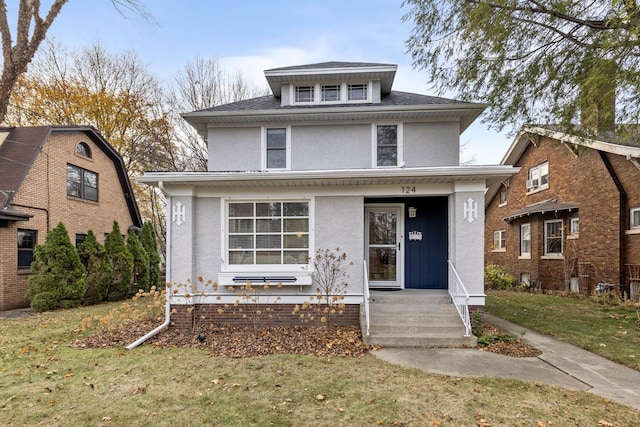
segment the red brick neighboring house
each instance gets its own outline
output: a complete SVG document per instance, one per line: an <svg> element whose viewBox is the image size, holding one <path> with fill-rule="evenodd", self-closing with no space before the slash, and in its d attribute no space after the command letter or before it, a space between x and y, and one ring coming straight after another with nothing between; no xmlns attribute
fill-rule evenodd
<svg viewBox="0 0 640 427"><path fill-rule="evenodd" d="M141 227L141 219L122 159L111 145L92 127L74 126L68 127L42 126L34 127L0 128L0 311L28 306L24 297L28 287L28 278L35 245L44 244L47 232L62 221L69 231L71 242L77 244L83 240L89 230L93 230L99 241L112 230L113 221L117 220L124 234L129 226Z"/></svg>
<svg viewBox="0 0 640 427"><path fill-rule="evenodd" d="M485 262L506 266L520 282L544 289L573 291L586 294L612 287L629 293L631 282L640 287L640 167L640 144L617 140L613 136L594 139L580 138L550 127L531 127L523 130L514 141L501 163L521 167L520 173L491 187L487 190L485 233ZM633 286L637 297L639 288Z"/></svg>

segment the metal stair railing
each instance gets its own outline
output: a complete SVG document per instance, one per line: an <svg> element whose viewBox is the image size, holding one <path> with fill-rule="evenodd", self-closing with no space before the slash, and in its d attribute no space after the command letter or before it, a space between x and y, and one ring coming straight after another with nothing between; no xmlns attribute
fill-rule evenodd
<svg viewBox="0 0 640 427"><path fill-rule="evenodd" d="M458 313L464 324L465 328L465 337L471 336L471 330L472 332L469 310L468 308L470 299L469 294L452 262L448 260L448 264L454 278L453 285L448 287L448 291L453 303L457 309Z"/></svg>

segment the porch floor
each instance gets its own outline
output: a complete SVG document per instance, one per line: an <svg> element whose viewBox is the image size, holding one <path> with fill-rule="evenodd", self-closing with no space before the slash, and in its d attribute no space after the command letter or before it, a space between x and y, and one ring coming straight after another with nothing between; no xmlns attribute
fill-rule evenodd
<svg viewBox="0 0 640 427"><path fill-rule="evenodd" d="M369 344L387 347L473 347L477 345L477 340L475 336L465 337L465 328L446 290L431 290L405 289L391 291L371 290L370 295L370 302L369 306L370 318L369 336L366 335L366 321L364 307L360 310L360 321L364 341Z"/></svg>

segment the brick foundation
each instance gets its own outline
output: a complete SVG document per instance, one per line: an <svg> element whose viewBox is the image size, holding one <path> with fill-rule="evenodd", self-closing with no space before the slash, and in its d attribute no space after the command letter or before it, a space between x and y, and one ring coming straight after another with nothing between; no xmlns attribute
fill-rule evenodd
<svg viewBox="0 0 640 427"><path fill-rule="evenodd" d="M301 309L294 313L295 304L241 304L237 306L221 304L197 304L195 305L172 305L171 325L180 328L189 328L196 324L231 324L237 326L253 327L257 325L262 326L318 326L327 324L321 320L325 316L324 311L325 305L312 305L305 309ZM350 326L359 326L360 307L357 303L345 306L341 313L330 314L329 322L333 325Z"/></svg>

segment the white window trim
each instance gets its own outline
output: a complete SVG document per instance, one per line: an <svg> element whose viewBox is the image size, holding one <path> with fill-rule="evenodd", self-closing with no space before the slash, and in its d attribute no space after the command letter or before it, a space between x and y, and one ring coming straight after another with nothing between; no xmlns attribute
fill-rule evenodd
<svg viewBox="0 0 640 427"><path fill-rule="evenodd" d="M506 252L506 230L502 229L504 230L495 230L493 233L493 248L492 252ZM501 242L503 240L499 238L496 240L496 235L497 233L505 235L504 236L504 247L501 247L495 248L496 244L496 241Z"/></svg>
<svg viewBox="0 0 640 427"><path fill-rule="evenodd" d="M498 207L502 207L507 206L508 202L508 191L506 188L502 188L498 194L498 201L499 199ZM502 194L505 193L506 193L506 197L504 202L502 202Z"/></svg>
<svg viewBox="0 0 640 427"><path fill-rule="evenodd" d="M543 243L544 255L540 258L545 259L555 259L560 258L564 259L564 235L565 235L563 227L565 226L562 219L558 220L550 220L544 221L544 245ZM561 245L561 253L547 253L547 224L552 223L560 223L561 225L560 229L561 233L560 239Z"/></svg>
<svg viewBox="0 0 640 427"><path fill-rule="evenodd" d="M380 122L378 123L372 123L371 130L371 141L372 167L378 169L393 168L404 167L405 163L403 157L403 122ZM397 164L394 166L377 166L377 127L393 125L397 126Z"/></svg>
<svg viewBox="0 0 640 427"><path fill-rule="evenodd" d="M531 259L532 240L531 237L531 223L525 223L520 225L520 247L519 249L520 253L518 258L521 259ZM523 234L523 227L526 227L524 226L528 226L529 230L529 252L523 252L523 244L522 246L523 240L522 238Z"/></svg>
<svg viewBox="0 0 640 427"><path fill-rule="evenodd" d="M321 105L355 104L371 103L373 99L373 80L362 81L358 80L357 81L339 82L332 81L314 83L298 84L292 83L290 84L289 97L290 105L298 106ZM360 100L348 100L348 85L358 85L363 84L367 85L367 94L366 99ZM340 86L340 99L335 101L322 101L322 86ZM307 102L298 102L296 99L296 87L306 87L311 86L314 88L313 101Z"/></svg>
<svg viewBox="0 0 640 427"><path fill-rule="evenodd" d="M271 126L262 126L261 131L261 171L266 171L291 170L291 126L289 125L280 126L276 125ZM285 168L267 168L267 129L280 129L285 127L286 131L286 164Z"/></svg>
<svg viewBox="0 0 640 427"><path fill-rule="evenodd" d="M221 198L221 246L220 273L223 278L222 282L217 282L220 284L229 278L230 274L222 274L225 273L266 273L275 275L280 274L292 274L297 273L306 278L310 273L309 265L290 264L248 265L230 265L227 258L228 254L228 207L229 203L248 202L300 202L305 201L309 203L309 249L308 257L312 257L315 252L315 197L299 196L284 196L280 197L276 196L271 197L258 196L254 197L245 197L239 198L235 197Z"/></svg>
<svg viewBox="0 0 640 427"><path fill-rule="evenodd" d="M636 224L635 225L633 221L635 213L640 212L640 207L635 207L637 208L631 208L630 211L630 230L636 230L636 229L640 230L640 223Z"/></svg>
<svg viewBox="0 0 640 427"><path fill-rule="evenodd" d="M569 233L566 238L569 239L578 239L579 237L579 217L570 218L570 220ZM577 223L578 225L578 231L574 231L574 224Z"/></svg>
<svg viewBox="0 0 640 427"><path fill-rule="evenodd" d="M538 185L533 185L527 189L527 195L536 193L540 191L545 190L549 188L549 165L548 161L543 163L542 163L529 169L527 177L527 187L533 180L532 175L536 170L538 173ZM546 170L547 182L543 185L539 185L543 175L540 173L545 165L546 166Z"/></svg>

